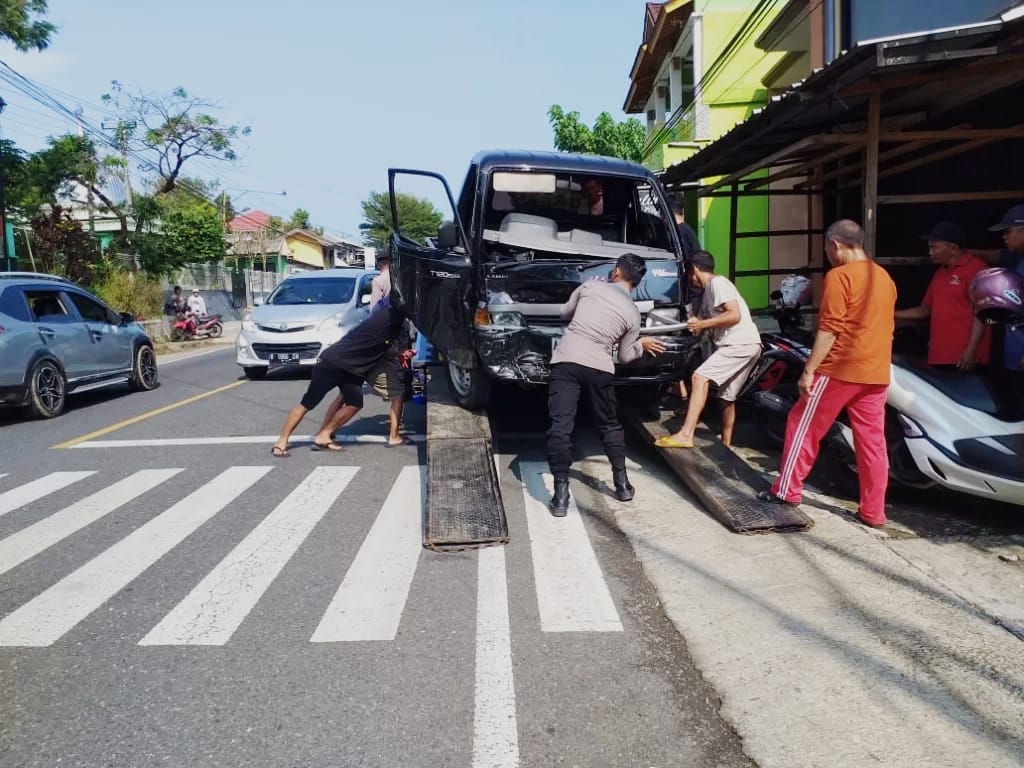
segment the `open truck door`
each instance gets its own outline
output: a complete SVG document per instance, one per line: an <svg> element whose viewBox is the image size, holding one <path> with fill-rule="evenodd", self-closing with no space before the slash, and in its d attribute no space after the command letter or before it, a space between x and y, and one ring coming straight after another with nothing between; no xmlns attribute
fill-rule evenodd
<svg viewBox="0 0 1024 768"><path fill-rule="evenodd" d="M433 172L402 169L389 169L389 185L393 230L391 246L391 267L392 299L404 309L418 329L452 362L464 368L475 368L477 364L472 333L476 303L474 269L467 237L448 184L443 177ZM451 216L434 231L424 231L422 216L415 216L398 203L398 195L408 195L431 201L446 201Z"/></svg>

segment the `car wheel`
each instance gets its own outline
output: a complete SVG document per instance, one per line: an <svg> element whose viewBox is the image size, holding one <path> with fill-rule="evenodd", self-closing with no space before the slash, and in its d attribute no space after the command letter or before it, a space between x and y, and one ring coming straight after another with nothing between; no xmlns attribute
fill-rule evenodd
<svg viewBox="0 0 1024 768"><path fill-rule="evenodd" d="M246 377L251 380L261 380L265 378L268 369L265 367L255 366L253 367L244 367L243 370Z"/></svg>
<svg viewBox="0 0 1024 768"><path fill-rule="evenodd" d="M478 410L483 408L487 405L490 398L491 382L485 372L478 367L471 369L463 368L448 360L447 370L452 393L457 403L463 408L469 410Z"/></svg>
<svg viewBox="0 0 1024 768"><path fill-rule="evenodd" d="M148 391L154 389L158 384L158 370L155 353L152 347L148 345L140 345L137 349L135 355L135 364L130 384L132 388L138 391Z"/></svg>
<svg viewBox="0 0 1024 768"><path fill-rule="evenodd" d="M210 338L218 338L222 335L223 331L223 326L219 323L214 323L208 330Z"/></svg>
<svg viewBox="0 0 1024 768"><path fill-rule="evenodd" d="M66 397L66 380L60 368L53 360L45 359L36 362L31 371L29 379L29 394L28 409L37 418L49 419L58 416L64 409Z"/></svg>

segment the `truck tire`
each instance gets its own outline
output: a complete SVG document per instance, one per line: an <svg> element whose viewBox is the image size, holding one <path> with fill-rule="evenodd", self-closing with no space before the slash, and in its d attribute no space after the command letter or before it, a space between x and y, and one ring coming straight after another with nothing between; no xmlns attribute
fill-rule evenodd
<svg viewBox="0 0 1024 768"><path fill-rule="evenodd" d="M463 368L448 360L447 369L451 392L456 402L463 408L467 410L480 410L487 406L491 392L491 381L487 374L478 366L472 369Z"/></svg>

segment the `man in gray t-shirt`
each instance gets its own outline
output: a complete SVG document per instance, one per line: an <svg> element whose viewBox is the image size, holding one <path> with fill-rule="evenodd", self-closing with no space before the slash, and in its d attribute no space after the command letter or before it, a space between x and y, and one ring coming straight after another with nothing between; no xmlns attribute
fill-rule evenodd
<svg viewBox="0 0 1024 768"><path fill-rule="evenodd" d="M692 282L704 290L700 317L689 320L689 327L692 333L707 332L714 344L716 349L694 372L691 383L691 391L685 421L677 433L657 439L656 446L663 448L693 448L695 430L708 396L709 385L713 381L717 386L722 412L722 443L730 447L735 420L735 402L760 356L762 348L760 334L751 316L748 306L733 284L723 276L714 274L714 257L706 251L697 251L693 257Z"/></svg>
<svg viewBox="0 0 1024 768"><path fill-rule="evenodd" d="M550 426L547 436L548 461L554 478L554 494L549 508L555 517L565 516L569 502L568 475L572 460L571 438L581 391L587 389L595 422L600 432L603 445L611 463L616 497L624 502L633 499L634 491L626 475L624 434L618 419L613 381L615 367L614 348L618 344L618 362L631 362L645 353L659 354L665 347L655 339L639 337L640 315L631 298L631 291L647 271L642 258L629 252L619 258L608 282L596 280L588 281L575 290L561 311L561 319L569 323L552 356L548 401Z"/></svg>

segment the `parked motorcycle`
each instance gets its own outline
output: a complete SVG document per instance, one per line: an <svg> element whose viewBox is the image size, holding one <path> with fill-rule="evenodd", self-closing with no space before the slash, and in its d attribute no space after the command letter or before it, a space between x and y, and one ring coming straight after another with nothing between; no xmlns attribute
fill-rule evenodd
<svg viewBox="0 0 1024 768"><path fill-rule="evenodd" d="M208 338L218 338L223 334L222 314L215 314L198 317L191 312L178 311L171 327L171 341L176 342Z"/></svg>
<svg viewBox="0 0 1024 768"><path fill-rule="evenodd" d="M809 302L810 279L802 275L790 275L783 279L781 289L770 293L774 303L772 314L779 327L779 333L761 333L763 352L738 399L753 404L754 419L761 433L779 448L784 443L787 414L799 396L798 381L809 355L814 333L808 328L802 305Z"/></svg>
<svg viewBox="0 0 1024 768"><path fill-rule="evenodd" d="M898 355L893 360L887 399L886 431L892 484L918 489L940 487L966 494L1024 506L1024 419L1007 411L1007 404L999 402L986 375L933 368ZM1020 277L1005 270L991 269L980 272L971 288L971 298L977 315L986 322L1024 328L1024 286ZM830 438L828 447L852 481L857 479L852 430L840 421L838 425L838 439Z"/></svg>

